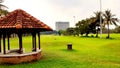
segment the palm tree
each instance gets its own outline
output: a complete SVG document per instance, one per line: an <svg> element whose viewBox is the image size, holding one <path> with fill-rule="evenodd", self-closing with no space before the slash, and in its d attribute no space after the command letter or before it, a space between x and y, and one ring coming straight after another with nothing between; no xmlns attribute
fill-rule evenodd
<svg viewBox="0 0 120 68"><path fill-rule="evenodd" d="M110 34L109 27L110 23L112 26L114 24L116 27L117 25L116 21L117 23L118 21L118 19L117 18L113 18L115 15L111 13L111 10L106 10L104 14L103 13L104 19L104 24L107 25L108 31L108 36L105 38L110 38Z"/></svg>
<svg viewBox="0 0 120 68"><path fill-rule="evenodd" d="M96 31L96 37L98 37L98 33L100 30L100 16L103 22L103 17L101 16L102 12L98 11L93 13L95 14L95 19Z"/></svg>
<svg viewBox="0 0 120 68"><path fill-rule="evenodd" d="M0 17L1 15L5 15L9 12L3 8L8 8L8 7L2 4L4 0L0 0Z"/></svg>

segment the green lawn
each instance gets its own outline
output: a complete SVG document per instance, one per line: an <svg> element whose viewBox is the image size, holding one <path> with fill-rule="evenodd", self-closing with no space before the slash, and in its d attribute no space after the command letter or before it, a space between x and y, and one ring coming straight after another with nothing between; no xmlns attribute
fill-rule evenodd
<svg viewBox="0 0 120 68"><path fill-rule="evenodd" d="M104 38L108 35L103 35L103 37L102 39L98 38L94 38L88 37L89 38L84 37L62 36L46 35L42 35L41 38L42 56L43 55L41 59L37 61L29 63L25 63L14 65L4 64L0 64L0 68L120 68L120 34L111 34L112 39L106 39ZM28 37L24 37L23 40L23 44L26 52L30 52L32 47L31 42L31 38L30 36ZM11 44L10 42L12 48L17 48L19 47L14 45L18 45L18 40L17 38L13 38L12 40L11 38ZM68 43L72 43L73 45L73 50L67 50L67 45Z"/></svg>

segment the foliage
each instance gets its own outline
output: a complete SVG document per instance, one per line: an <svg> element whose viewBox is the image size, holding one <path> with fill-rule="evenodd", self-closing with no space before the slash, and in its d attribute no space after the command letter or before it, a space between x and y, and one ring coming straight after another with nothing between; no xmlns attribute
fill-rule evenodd
<svg viewBox="0 0 120 68"><path fill-rule="evenodd" d="M1 13L1 15L5 15L9 13L8 10L0 9Z"/></svg>
<svg viewBox="0 0 120 68"><path fill-rule="evenodd" d="M66 33L68 35L74 35L74 28L67 28Z"/></svg>
<svg viewBox="0 0 120 68"><path fill-rule="evenodd" d="M94 33L92 34L96 33L96 37L98 37L98 34L100 30L100 14L102 14L102 13L98 11L93 13L96 15L93 17L88 18L84 20L79 21L76 25L76 28L77 26L80 30L81 35L83 35L85 32L87 37L89 33ZM103 22L103 17L101 15L101 22Z"/></svg>
<svg viewBox="0 0 120 68"><path fill-rule="evenodd" d="M87 37L89 33L91 33L95 34L96 32L96 37L98 37L99 32L101 28L102 25L102 29L103 31L106 31L104 30L103 29L105 29L106 24L108 27L108 34L107 38L109 38L110 31L114 31L109 29L109 25L113 25L113 24L117 26L117 23L115 22L118 22L118 19L113 17L116 16L112 14L110 10L106 10L104 13L99 11L93 13L96 15L93 17L89 17L91 18L84 19L80 21L79 20L77 24L76 22L76 29L77 27L79 31L75 31L79 34L80 33L83 37L83 34L86 34ZM101 24L100 21L100 16L101 18Z"/></svg>
<svg viewBox="0 0 120 68"><path fill-rule="evenodd" d="M96 27L94 29L96 30L95 34L96 32L96 37L98 37L98 34L100 30L102 25L101 25L103 22L102 12L98 11L93 13L95 14L95 18L94 16L95 20L94 25L95 23L94 27ZM101 19L101 24L100 22Z"/></svg>
<svg viewBox="0 0 120 68"><path fill-rule="evenodd" d="M85 20L79 21L76 25L76 27L81 31L79 32L82 36L85 32L87 37L89 33L89 19L87 19Z"/></svg>
<svg viewBox="0 0 120 68"><path fill-rule="evenodd" d="M110 12L112 11L110 10L106 10L104 14L102 15L105 17L104 20L104 24L106 24L108 28L108 36L105 38L110 38L110 34L109 27L110 23L112 25L113 24L117 26L116 22L118 22L118 19L113 17L116 16Z"/></svg>
<svg viewBox="0 0 120 68"><path fill-rule="evenodd" d="M0 16L5 15L9 12L6 10L5 9L5 8L9 8L1 3L5 2L3 1L5 0L0 0Z"/></svg>
<svg viewBox="0 0 120 68"><path fill-rule="evenodd" d="M120 26L119 26L115 28L114 31L116 33L120 33Z"/></svg>
<svg viewBox="0 0 120 68"><path fill-rule="evenodd" d="M74 30L74 37L75 35L79 36L80 32L80 29L77 27L75 27Z"/></svg>
<svg viewBox="0 0 120 68"><path fill-rule="evenodd" d="M59 30L58 33L59 36L64 35L69 35L67 32L67 30Z"/></svg>
<svg viewBox="0 0 120 68"><path fill-rule="evenodd" d="M63 32L63 30L59 30L58 32L59 36L61 36Z"/></svg>

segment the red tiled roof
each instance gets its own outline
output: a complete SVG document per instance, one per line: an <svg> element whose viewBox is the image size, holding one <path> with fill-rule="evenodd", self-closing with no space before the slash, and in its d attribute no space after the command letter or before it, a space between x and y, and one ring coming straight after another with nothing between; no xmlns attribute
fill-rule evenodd
<svg viewBox="0 0 120 68"><path fill-rule="evenodd" d="M0 29L3 28L41 28L49 30L53 30L51 28L42 22L32 16L24 11L20 9L18 9L16 10L12 12L11 12L4 17L0 18Z"/></svg>

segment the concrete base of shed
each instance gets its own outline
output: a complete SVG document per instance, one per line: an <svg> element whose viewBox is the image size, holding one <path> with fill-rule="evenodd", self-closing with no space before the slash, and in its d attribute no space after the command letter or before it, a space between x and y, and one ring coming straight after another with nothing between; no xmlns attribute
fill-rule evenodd
<svg viewBox="0 0 120 68"><path fill-rule="evenodd" d="M0 54L0 63L4 63L15 64L26 62L29 62L34 61L40 59L42 55L41 54L41 50L36 51L38 52L27 53L19 54L5 54L7 55Z"/></svg>

